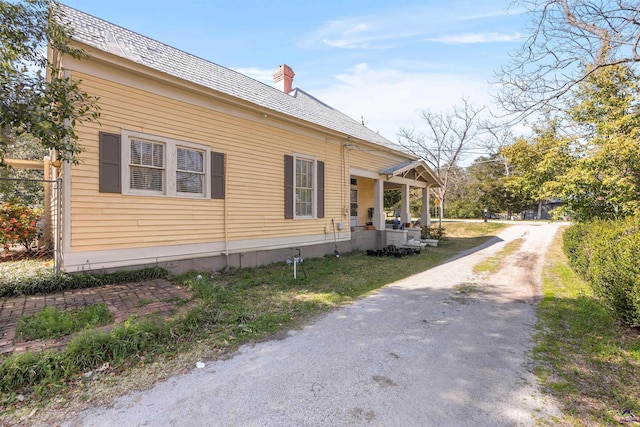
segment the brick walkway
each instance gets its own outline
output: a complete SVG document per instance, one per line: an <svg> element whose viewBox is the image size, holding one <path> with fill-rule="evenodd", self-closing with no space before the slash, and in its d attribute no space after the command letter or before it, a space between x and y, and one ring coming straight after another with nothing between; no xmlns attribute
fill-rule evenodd
<svg viewBox="0 0 640 427"><path fill-rule="evenodd" d="M191 301L192 297L191 292L165 279L159 279L137 283L130 283L83 289L76 289L57 293L6 298L0 299L0 354L23 352L29 350L38 350L63 347L69 340L69 336L58 339L23 342L15 342L16 327L19 317L31 315L47 306L55 306L62 310L67 310L79 308L92 304L105 303L114 314L114 322L122 322L132 315L142 316L155 315L168 318L186 307L185 300Z"/></svg>

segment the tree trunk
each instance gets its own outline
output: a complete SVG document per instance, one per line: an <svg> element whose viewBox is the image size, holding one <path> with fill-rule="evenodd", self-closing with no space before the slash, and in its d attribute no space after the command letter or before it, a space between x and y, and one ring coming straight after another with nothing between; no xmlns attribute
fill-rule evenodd
<svg viewBox="0 0 640 427"><path fill-rule="evenodd" d="M542 207L543 201L541 198L538 202L538 206L537 219L541 219Z"/></svg>

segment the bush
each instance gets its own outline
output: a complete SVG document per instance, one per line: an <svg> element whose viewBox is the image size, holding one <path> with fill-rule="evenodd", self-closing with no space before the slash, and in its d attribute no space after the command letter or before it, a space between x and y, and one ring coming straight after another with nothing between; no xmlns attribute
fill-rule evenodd
<svg viewBox="0 0 640 427"><path fill-rule="evenodd" d="M629 326L636 327L640 326L640 266L636 260L640 252L640 217L632 217L621 220L599 220L572 226L564 235L564 250L572 266L578 274L590 284L595 294L615 315L619 320Z"/></svg>
<svg viewBox="0 0 640 427"><path fill-rule="evenodd" d="M434 226L428 227L424 226L426 227L422 227L421 234L421 238L426 239L447 240L446 234L446 230L444 227L440 227Z"/></svg>
<svg viewBox="0 0 640 427"><path fill-rule="evenodd" d="M0 209L0 242L4 247L7 253L12 245L20 244L29 251L37 240L41 235L42 231L37 224L41 216L41 210L37 209L32 209L19 203L5 202Z"/></svg>

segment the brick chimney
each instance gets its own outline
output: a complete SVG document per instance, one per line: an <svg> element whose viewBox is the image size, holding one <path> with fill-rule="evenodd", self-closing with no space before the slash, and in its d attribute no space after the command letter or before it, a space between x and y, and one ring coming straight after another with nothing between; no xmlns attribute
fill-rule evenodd
<svg viewBox="0 0 640 427"><path fill-rule="evenodd" d="M292 86L293 78L295 74L291 68L288 65L284 64L277 67L273 75L275 86L278 89L288 94L292 91Z"/></svg>

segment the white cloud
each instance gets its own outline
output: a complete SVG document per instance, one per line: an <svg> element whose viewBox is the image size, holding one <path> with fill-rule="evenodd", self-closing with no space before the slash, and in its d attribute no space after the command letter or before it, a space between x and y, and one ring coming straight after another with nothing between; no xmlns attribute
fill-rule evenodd
<svg viewBox="0 0 640 427"><path fill-rule="evenodd" d="M485 43L508 42L516 42L522 40L522 35L517 32L512 34L508 34L493 32L488 33L473 33L453 35L430 38L426 41L450 44L470 44Z"/></svg>
<svg viewBox="0 0 640 427"><path fill-rule="evenodd" d="M380 10L376 13L349 17L324 22L300 44L304 47L309 47L322 45L346 49L376 49L387 48L415 38L434 37L430 41L441 41L447 43L474 43L514 41L520 38L519 34L503 34L495 32L481 32L446 37L436 37L447 31L456 31L455 28L487 25L487 20L521 14L523 11L512 7L499 8L502 2L492 2L492 4L470 5L472 6L428 4L420 6L396 7L386 10ZM467 15L460 14L463 10Z"/></svg>
<svg viewBox="0 0 640 427"><path fill-rule="evenodd" d="M244 68L234 68L233 70L250 77L254 79L269 85L273 85L273 74L275 69L267 69L255 67L246 67Z"/></svg>
<svg viewBox="0 0 640 427"><path fill-rule="evenodd" d="M301 44L304 48L319 45L325 45L338 48L359 49L379 49L389 47L395 41L426 35L428 21L423 14L406 11L396 11L396 12L377 15L367 15L328 21L322 24L319 29L310 34Z"/></svg>
<svg viewBox="0 0 640 427"><path fill-rule="evenodd" d="M408 128L421 126L420 112L426 109L436 112L443 112L461 103L462 97L466 97L477 108L491 104L490 92L491 88L481 77L453 73L417 72L408 72L397 69L383 68L375 69L364 63L360 63L340 74L334 76L334 85L312 90L311 94L326 103L359 121L363 117L366 126L393 141L397 141L397 135L401 127Z"/></svg>
<svg viewBox="0 0 640 427"><path fill-rule="evenodd" d="M524 14L528 12L525 8L517 7L513 4L503 9L488 12L484 12L472 15L459 16L458 19L463 21L472 20L479 20L489 18L508 16L519 15Z"/></svg>

